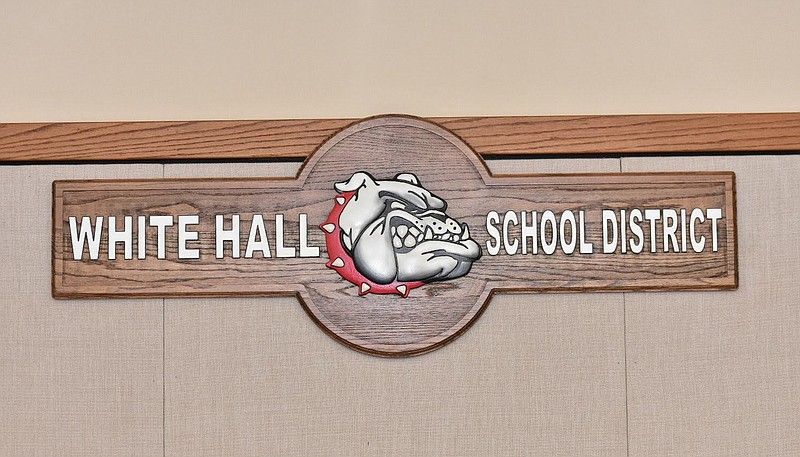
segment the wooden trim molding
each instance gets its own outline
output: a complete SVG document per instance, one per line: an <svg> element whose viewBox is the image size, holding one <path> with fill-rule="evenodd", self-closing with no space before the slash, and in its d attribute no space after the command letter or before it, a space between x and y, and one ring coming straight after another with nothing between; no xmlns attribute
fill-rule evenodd
<svg viewBox="0 0 800 457"><path fill-rule="evenodd" d="M458 135L481 156L620 155L670 153L767 153L800 151L800 112L789 113L566 116L470 117L428 118ZM328 138L356 120L352 119L308 119L303 120L96 122L82 123L22 123L0 124L0 163L22 162L172 161L278 159L305 159Z"/></svg>

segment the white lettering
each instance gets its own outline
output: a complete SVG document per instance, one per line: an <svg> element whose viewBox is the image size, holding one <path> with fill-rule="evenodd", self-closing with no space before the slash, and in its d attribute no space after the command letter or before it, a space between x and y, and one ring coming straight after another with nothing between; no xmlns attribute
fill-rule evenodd
<svg viewBox="0 0 800 457"><path fill-rule="evenodd" d="M642 220L642 212L638 209L634 209L630 211L629 225L631 230L638 240L635 244L632 238L630 241L630 249L633 253L637 254L642 252L644 245L644 234L642 229L639 224Z"/></svg>
<svg viewBox="0 0 800 457"><path fill-rule="evenodd" d="M507 254L512 255L516 254L518 248L519 242L515 237L513 243L509 243L510 236L509 235L509 224L518 225L518 221L516 213L512 211L507 211L504 216L503 221L503 241L505 250Z"/></svg>
<svg viewBox="0 0 800 457"><path fill-rule="evenodd" d="M687 252L687 244L686 221L686 209L682 208L680 211L681 219L681 252Z"/></svg>
<svg viewBox="0 0 800 457"><path fill-rule="evenodd" d="M542 219L540 229L540 236L543 252L548 255L552 255L555 251L558 240L557 229L557 223L555 214L550 210L546 210L542 215ZM551 240L548 244L546 236L548 222L550 226L551 236Z"/></svg>
<svg viewBox="0 0 800 457"><path fill-rule="evenodd" d="M137 259L146 259L146 216L137 216Z"/></svg>
<svg viewBox="0 0 800 457"><path fill-rule="evenodd" d="M284 216L281 214L276 214L275 218L276 226L276 257L281 258L291 258L296 257L296 248L292 247L286 247L284 244Z"/></svg>
<svg viewBox="0 0 800 457"><path fill-rule="evenodd" d="M712 251L717 253L718 249L718 231L717 220L722 217L722 210L719 208L712 208L707 210L706 214L708 219L711 220L712 226Z"/></svg>
<svg viewBox="0 0 800 457"><path fill-rule="evenodd" d="M116 260L116 245L119 243L123 243L124 247L124 259L128 260L133 258L132 251L132 216L124 216L124 227L123 231L116 231L116 217L110 216L108 219L108 260Z"/></svg>
<svg viewBox="0 0 800 457"><path fill-rule="evenodd" d="M585 214L583 210L579 211L580 231L580 243L579 252L582 254L589 254L593 253L593 244L589 242L586 242L585 227Z"/></svg>
<svg viewBox="0 0 800 457"><path fill-rule="evenodd" d="M252 258L255 251L261 251L263 258L271 258L271 253L262 214L254 214L252 221L245 253L244 258Z"/></svg>
<svg viewBox="0 0 800 457"><path fill-rule="evenodd" d="M562 249L565 254L569 255L574 253L577 242L576 220L573 211L567 210L562 213L560 221L560 228L559 232ZM569 242L566 241L566 223L569 221L571 238Z"/></svg>
<svg viewBox="0 0 800 457"><path fill-rule="evenodd" d="M166 254L165 240L166 234L166 227L174 225L174 220L173 216L166 216L163 215L159 216L150 216L149 221L149 225L152 227L157 227L157 259L166 259Z"/></svg>
<svg viewBox="0 0 800 457"><path fill-rule="evenodd" d="M661 220L661 214L660 210L654 209L645 209L645 219L649 220L650 226L650 250L652 253L656 253L656 230L657 226L656 221Z"/></svg>
<svg viewBox="0 0 800 457"><path fill-rule="evenodd" d="M531 250L532 254L538 254L537 225L537 221L538 219L536 210L531 212L531 224L527 225L527 215L526 211L521 211L521 234L522 254L527 254L527 240L531 239Z"/></svg>
<svg viewBox="0 0 800 457"><path fill-rule="evenodd" d="M178 215L178 259L199 259L200 257L199 249L195 248L188 248L186 244L189 241L195 241L199 239L199 233L191 230L187 230L187 225L194 225L199 224L199 215Z"/></svg>
<svg viewBox="0 0 800 457"><path fill-rule="evenodd" d="M618 240L618 228L616 216L613 210L602 210L603 226L603 253L613 253L616 251ZM610 222L612 238L609 242L609 224Z"/></svg>
<svg viewBox="0 0 800 457"><path fill-rule="evenodd" d="M240 258L240 241L239 220L240 218L238 214L231 215L231 229L228 230L224 229L224 215L216 215L215 220L215 230L216 234L215 238L216 242L216 258L220 259L224 258L224 246L226 241L231 243L232 258Z"/></svg>
<svg viewBox="0 0 800 457"><path fill-rule="evenodd" d="M495 211L491 211L487 214L486 221L486 228L489 235L494 241L493 245L491 240L487 240L486 245L489 255L495 256L499 254L500 246L501 243L499 230L493 225L499 223L499 214Z"/></svg>
<svg viewBox="0 0 800 457"><path fill-rule="evenodd" d="M300 245L299 249L300 253L300 257L319 257L320 253L319 247L313 246L308 246L308 229L307 214L301 213L299 215Z"/></svg>
<svg viewBox="0 0 800 457"><path fill-rule="evenodd" d="M702 223L706 220L702 210L696 207L692 212L690 218L690 223L689 227L690 233L690 240L692 245L692 249L697 253L701 252L704 248L705 244L705 237L701 235L700 237L700 241L697 241L695 234L695 230L696 220L698 220Z"/></svg>
<svg viewBox="0 0 800 457"><path fill-rule="evenodd" d="M101 235L103 223L103 217L98 215L95 219L95 226L93 231L91 224L91 218L87 216L81 218L80 232L78 234L77 224L77 220L74 216L69 218L72 245L73 249L73 256L74 260L82 260L85 242L88 242L89 256L90 260L98 260L99 254Z"/></svg>
<svg viewBox="0 0 800 457"><path fill-rule="evenodd" d="M676 235L678 220L677 212L673 209L663 209L663 238L664 252L669 252L671 243L674 252L680 252Z"/></svg>

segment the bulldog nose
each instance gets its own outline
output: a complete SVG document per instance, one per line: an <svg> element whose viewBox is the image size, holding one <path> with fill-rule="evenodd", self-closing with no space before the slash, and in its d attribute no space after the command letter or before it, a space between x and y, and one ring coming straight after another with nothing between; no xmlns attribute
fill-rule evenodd
<svg viewBox="0 0 800 457"><path fill-rule="evenodd" d="M453 219L451 218L447 218L445 222L447 230L448 231L452 233L457 234L461 233L461 227L459 223Z"/></svg>
<svg viewBox="0 0 800 457"><path fill-rule="evenodd" d="M424 219L425 223L431 227L434 235L445 235L447 240L451 234L457 235L462 233L462 229L459 223L452 218L444 214L428 214Z"/></svg>

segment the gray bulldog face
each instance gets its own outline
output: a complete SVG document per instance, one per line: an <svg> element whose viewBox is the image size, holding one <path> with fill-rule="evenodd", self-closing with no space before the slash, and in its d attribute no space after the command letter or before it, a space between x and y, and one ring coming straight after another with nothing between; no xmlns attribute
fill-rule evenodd
<svg viewBox="0 0 800 457"><path fill-rule="evenodd" d="M398 175L392 180L376 180L366 172L356 172L348 181L335 184L335 189L340 192L356 192L342 211L339 222L342 233L342 244L351 255L359 272L377 284L387 284L397 281L407 282L418 281L426 282L453 279L467 274L473 262L481 257L481 248L471 237L466 223L460 223L446 214L446 203L421 186L416 176L408 173Z"/></svg>

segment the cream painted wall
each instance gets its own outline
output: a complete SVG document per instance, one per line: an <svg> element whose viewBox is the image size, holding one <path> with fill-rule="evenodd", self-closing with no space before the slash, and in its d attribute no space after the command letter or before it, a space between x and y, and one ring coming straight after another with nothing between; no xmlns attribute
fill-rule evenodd
<svg viewBox="0 0 800 457"><path fill-rule="evenodd" d="M800 2L792 0L632 1L387 2L369 1L307 2L222 1L202 0L193 2L43 1L2 1L0 18L0 122L48 121L328 117L360 117L388 111L422 115L578 114L800 111Z"/></svg>

